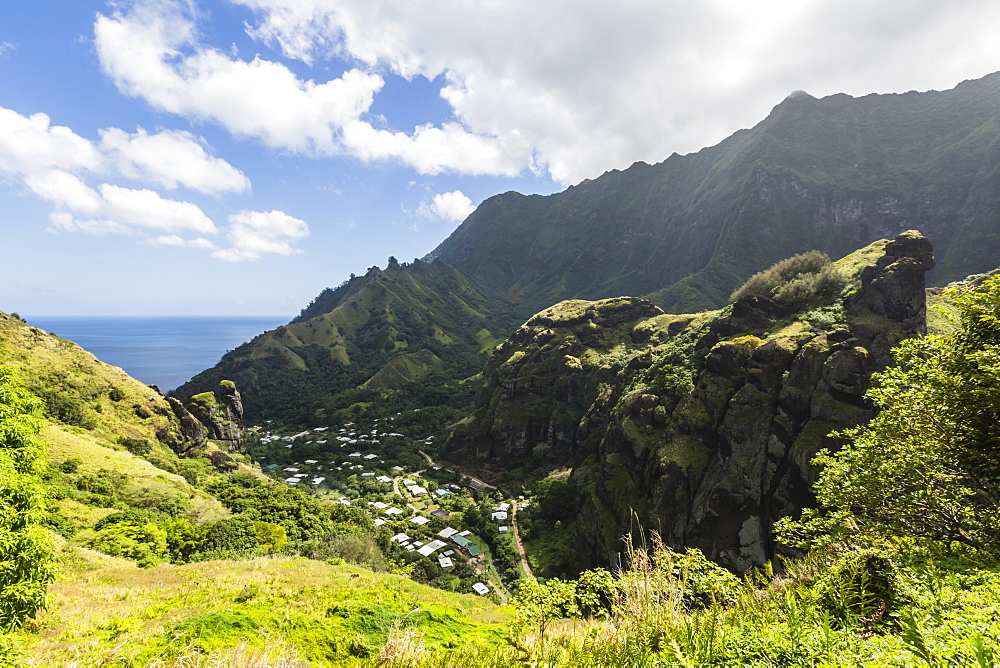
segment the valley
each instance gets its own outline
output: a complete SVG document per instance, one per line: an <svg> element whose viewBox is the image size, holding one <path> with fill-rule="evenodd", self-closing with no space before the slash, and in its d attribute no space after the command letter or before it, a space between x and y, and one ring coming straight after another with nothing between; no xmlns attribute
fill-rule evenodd
<svg viewBox="0 0 1000 668"><path fill-rule="evenodd" d="M1000 200L1000 73L942 91L859 97L791 95L758 124L696 153L607 173L547 196L504 193L487 199L426 257L374 267L320 293L288 323L253 337L167 395L14 314L0 314L0 661L13 665L380 665L996 665L1000 660L999 428L1000 252L996 232Z"/></svg>

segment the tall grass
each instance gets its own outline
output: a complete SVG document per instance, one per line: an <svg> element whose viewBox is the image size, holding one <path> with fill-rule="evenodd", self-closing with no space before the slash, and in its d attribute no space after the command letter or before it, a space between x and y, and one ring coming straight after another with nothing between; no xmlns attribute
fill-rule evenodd
<svg viewBox="0 0 1000 668"><path fill-rule="evenodd" d="M908 546L884 561L866 559L867 566L890 569L905 594L883 606L869 576L859 577L850 566L860 553L832 550L781 563L780 575L766 567L745 576L725 600L695 597L697 572L683 554L672 552L655 534L649 546L637 547L626 540L627 568L618 571L612 613L605 620L567 620L549 625L544 634L535 629L513 627L504 645L451 653L406 651L413 641L399 639L405 651L392 650L404 660L379 664L395 666L499 666L699 666L706 665L751 666L822 665L832 666L907 665L996 667L1000 656L1000 567L959 560L950 562Z"/></svg>

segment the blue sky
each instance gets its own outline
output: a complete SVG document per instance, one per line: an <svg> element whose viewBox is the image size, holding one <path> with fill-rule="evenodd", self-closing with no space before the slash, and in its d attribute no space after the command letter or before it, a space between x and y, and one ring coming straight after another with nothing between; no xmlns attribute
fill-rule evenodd
<svg viewBox="0 0 1000 668"><path fill-rule="evenodd" d="M405 262L435 248L485 197L510 190L547 194L612 169L698 150L757 122L794 89L821 95L944 89L1000 69L1000 4L992 0L919 0L872 2L868 0L630 0L614 3L585 0L396 0L144 0L113 2L82 0L8 0L0 4L0 221L4 250L0 273L0 310L25 315L232 315L297 313L320 291L393 256Z"/></svg>

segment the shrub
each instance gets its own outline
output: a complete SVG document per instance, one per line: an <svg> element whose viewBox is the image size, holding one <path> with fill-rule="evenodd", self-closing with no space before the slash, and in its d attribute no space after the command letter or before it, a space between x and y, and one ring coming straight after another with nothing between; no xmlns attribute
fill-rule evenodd
<svg viewBox="0 0 1000 668"><path fill-rule="evenodd" d="M177 564L182 564L191 561L196 553L202 550L207 530L206 526L196 526L184 519L179 519L166 522L163 526L166 533L167 549L171 562Z"/></svg>
<svg viewBox="0 0 1000 668"><path fill-rule="evenodd" d="M152 445L145 439L134 438L125 436L118 436L116 440L118 444L123 446L127 450L134 455L139 456L143 456L149 454L152 449Z"/></svg>
<svg viewBox="0 0 1000 668"><path fill-rule="evenodd" d="M245 517L233 517L217 521L210 525L205 536L202 552L217 554L230 553L241 555L248 555L256 550L259 546L257 535L257 529L254 521Z"/></svg>
<svg viewBox="0 0 1000 668"><path fill-rule="evenodd" d="M331 544L332 550L341 558L349 563L363 565L377 571L388 571L388 564L381 550L373 538L367 535L343 535L334 538Z"/></svg>
<svg viewBox="0 0 1000 668"><path fill-rule="evenodd" d="M123 511L112 513L97 521L93 527L95 531L100 531L108 527L119 524L143 525L151 520L149 512L133 509Z"/></svg>
<svg viewBox="0 0 1000 668"><path fill-rule="evenodd" d="M729 571L706 558L700 550L692 548L683 553L671 553L669 561L673 574L683 582L683 591L684 599L689 605L700 606L707 606L713 603L730 604L735 600L740 583L739 579Z"/></svg>
<svg viewBox="0 0 1000 668"><path fill-rule="evenodd" d="M46 388L37 388L45 404L44 413L46 417L63 423L88 429L96 428L97 424L91 415L91 411L80 397L68 391L53 390Z"/></svg>
<svg viewBox="0 0 1000 668"><path fill-rule="evenodd" d="M843 626L862 626L868 630L885 625L900 608L908 602L897 576L896 568L889 556L878 550L869 549L848 554L838 560L818 578L815 587L816 598L820 607L828 612L834 620Z"/></svg>
<svg viewBox="0 0 1000 668"><path fill-rule="evenodd" d="M41 525L57 533L65 538L71 538L76 532L76 527L69 520L62 516L54 513L49 513L41 520Z"/></svg>
<svg viewBox="0 0 1000 668"><path fill-rule="evenodd" d="M108 395L111 401L116 402L122 401L125 397L124 391L117 387L112 387Z"/></svg>
<svg viewBox="0 0 1000 668"><path fill-rule="evenodd" d="M731 294L730 301L734 302L744 296L751 295L769 297L786 306L797 308L834 297L845 287L846 279L831 265L829 257L818 251L810 251L784 260L763 271L753 275L739 288Z"/></svg>
<svg viewBox="0 0 1000 668"><path fill-rule="evenodd" d="M73 457L63 461L59 465L60 472L61 471L68 474L75 473L83 462L81 458L77 457Z"/></svg>
<svg viewBox="0 0 1000 668"><path fill-rule="evenodd" d="M152 523L134 524L122 522L110 525L97 531L88 531L81 533L78 539L83 546L114 556L135 560L140 567L149 567L161 562L167 554L166 532Z"/></svg>

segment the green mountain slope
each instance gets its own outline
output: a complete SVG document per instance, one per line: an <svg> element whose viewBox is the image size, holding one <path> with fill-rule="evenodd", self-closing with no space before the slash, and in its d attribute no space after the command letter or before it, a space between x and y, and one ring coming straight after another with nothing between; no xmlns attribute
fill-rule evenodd
<svg viewBox="0 0 1000 668"><path fill-rule="evenodd" d="M373 661L386 644L416 642L430 648L496 642L509 614L482 597L435 590L404 577L321 560L349 552L353 561L388 569L382 550L388 543L389 529L377 531L369 511L325 502L304 490L268 479L249 467L237 444L239 395L231 383L221 383L218 391L197 396L191 403L204 425L181 405L101 361L75 344L30 326L15 316L0 314L0 366L8 367L49 402L38 437L47 461L35 476L45 490L45 512L39 520L59 546L59 568L49 604L17 632L22 665L104 664L139 665L161 661L184 666L196 655L242 665L349 665L358 661ZM401 354L395 372L403 375L435 361ZM470 330L470 348L479 354L478 330ZM404 312L392 301L393 313Z"/></svg>
<svg viewBox="0 0 1000 668"><path fill-rule="evenodd" d="M172 393L183 398L214 388L222 379L234 380L241 391L248 420L275 418L307 422L327 398L363 387L372 392L399 389L419 381L434 386L478 373L486 351L512 327L505 317L505 303L482 292L446 263L416 261L410 265L391 262L385 270L374 267L364 276L353 278L335 290L325 290L291 323L263 334L224 356L217 366L202 372Z"/></svg>
<svg viewBox="0 0 1000 668"><path fill-rule="evenodd" d="M996 222L1000 213L1000 72L943 92L815 98L800 92L787 97L756 127L738 132L717 145L686 156L674 155L656 165L637 163L625 171L613 171L550 196L525 196L512 192L488 199L432 254L516 302L523 316L567 298L591 299L644 294L670 312L685 312L722 306L730 291L753 273L794 254L817 248L836 258L860 246L907 229L920 229L937 248L938 265L928 279L938 285L1000 264Z"/></svg>
<svg viewBox="0 0 1000 668"><path fill-rule="evenodd" d="M153 447L182 454L198 451L228 459L215 445L207 441L205 428L180 404L165 397L157 390L130 377L121 369L104 363L75 343L29 325L15 316L0 313L0 364L13 368L23 380L27 388L45 401L45 417L57 425L112 443L125 439L148 442Z"/></svg>

